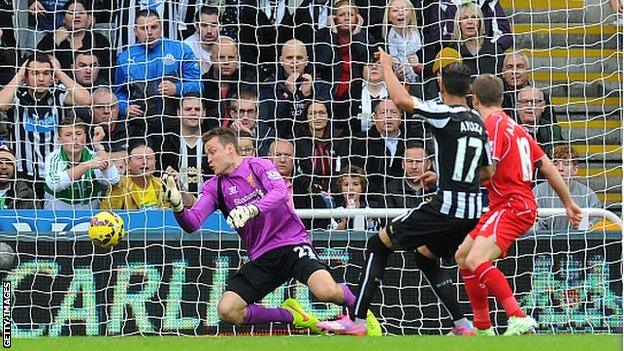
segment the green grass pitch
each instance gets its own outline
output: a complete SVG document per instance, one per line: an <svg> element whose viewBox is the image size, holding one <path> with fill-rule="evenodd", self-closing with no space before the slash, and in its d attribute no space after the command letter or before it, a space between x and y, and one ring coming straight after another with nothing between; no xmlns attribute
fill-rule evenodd
<svg viewBox="0 0 624 351"><path fill-rule="evenodd" d="M70 337L27 339L14 339L11 350L74 351L80 350L89 351L110 350L114 351L165 350L178 351L221 350L259 351L263 350L274 351L317 351L324 350L347 351L363 351L367 350L382 351L443 351L447 350L468 351L576 351L601 351L622 350L622 335L530 335L517 337L464 337L442 336L390 336L374 338L368 337L351 337L289 336L223 337L159 337L155 336L145 337Z"/></svg>

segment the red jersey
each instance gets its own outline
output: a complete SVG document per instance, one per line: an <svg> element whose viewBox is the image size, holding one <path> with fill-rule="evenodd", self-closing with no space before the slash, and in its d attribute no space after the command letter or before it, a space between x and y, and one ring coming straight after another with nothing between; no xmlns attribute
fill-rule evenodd
<svg viewBox="0 0 624 351"><path fill-rule="evenodd" d="M533 177L535 173L534 165L546 154L529 133L501 110L491 114L484 122L492 149L492 159L497 163L495 174L486 185L489 200L490 208L495 208L503 204L508 203L518 209L536 209L535 199L531 189Z"/></svg>

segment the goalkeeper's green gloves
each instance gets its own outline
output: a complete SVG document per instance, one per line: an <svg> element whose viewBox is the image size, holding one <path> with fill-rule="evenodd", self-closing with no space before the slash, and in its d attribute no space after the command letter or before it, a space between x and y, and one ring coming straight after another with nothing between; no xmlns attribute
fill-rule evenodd
<svg viewBox="0 0 624 351"><path fill-rule="evenodd" d="M254 205L250 204L243 206L238 206L231 210L227 219L227 223L231 226L238 229L243 227L249 219L253 218L259 214L259 209Z"/></svg>
<svg viewBox="0 0 624 351"><path fill-rule="evenodd" d="M181 212L184 208L182 200L182 195L178 187L174 176L166 174L162 175L163 190L163 194L164 200L170 204L171 209L175 212Z"/></svg>

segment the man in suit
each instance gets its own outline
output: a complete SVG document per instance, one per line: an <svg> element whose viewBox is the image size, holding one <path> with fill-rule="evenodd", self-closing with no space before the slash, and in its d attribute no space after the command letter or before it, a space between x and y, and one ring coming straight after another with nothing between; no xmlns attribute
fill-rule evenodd
<svg viewBox="0 0 624 351"><path fill-rule="evenodd" d="M374 110L374 125L367 131L356 136L351 148L352 162L366 170L371 188L367 192L382 193L387 193L387 186L390 181L403 177L402 158L405 148L404 141L406 137L405 129L402 127L401 114L392 100L387 99L381 101Z"/></svg>

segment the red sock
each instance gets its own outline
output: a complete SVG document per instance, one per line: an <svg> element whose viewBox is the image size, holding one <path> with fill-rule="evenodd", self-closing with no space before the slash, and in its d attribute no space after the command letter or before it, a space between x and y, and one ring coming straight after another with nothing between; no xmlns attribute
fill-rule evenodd
<svg viewBox="0 0 624 351"><path fill-rule="evenodd" d="M488 291L492 293L505 310L508 317L514 316L519 317L524 317L526 316L518 304L505 277L500 270L495 267L489 262L485 262L478 266L474 273L481 283L484 284Z"/></svg>
<svg viewBox="0 0 624 351"><path fill-rule="evenodd" d="M475 273L467 269L460 269L460 273L465 284L465 288L474 314L474 318L473 323L475 327L482 330L489 329L491 326L489 311L488 292L485 286L479 282L475 275Z"/></svg>

